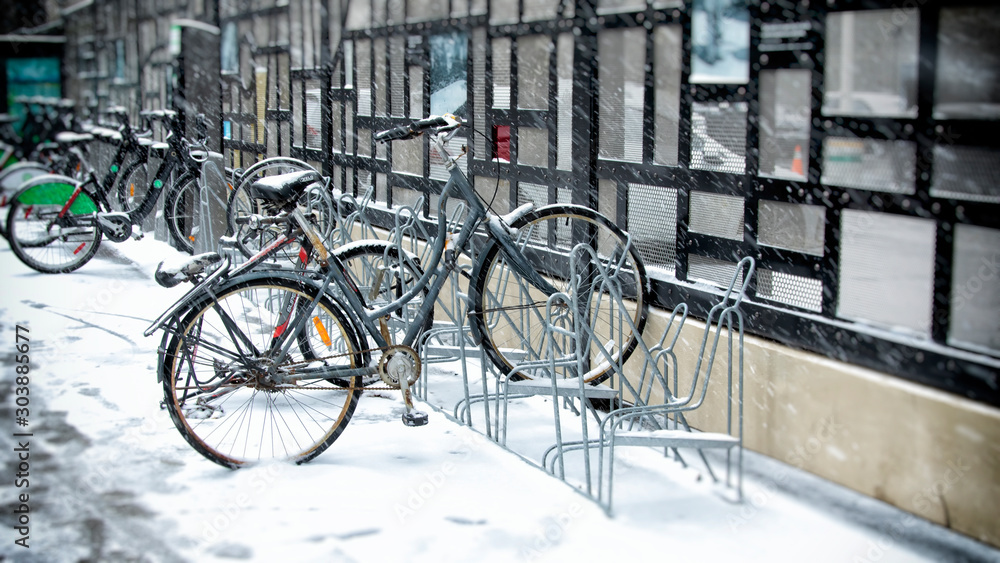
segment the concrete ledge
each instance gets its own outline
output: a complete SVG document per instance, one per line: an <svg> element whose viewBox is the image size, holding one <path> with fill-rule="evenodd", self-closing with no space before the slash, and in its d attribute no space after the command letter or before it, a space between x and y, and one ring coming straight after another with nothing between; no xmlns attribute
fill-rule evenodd
<svg viewBox="0 0 1000 563"><path fill-rule="evenodd" d="M744 391L744 434L746 447L900 508L994 546L1000 546L1000 518L996 517L1000 500L1000 410L884 374L787 347L748 335L745 339ZM725 431L725 402L726 354L721 341L705 406L687 416L691 425L706 431ZM705 323L689 319L676 346L682 394L688 388ZM646 336L661 334L669 314L661 310L651 310ZM632 373L641 366L635 361L628 366Z"/></svg>

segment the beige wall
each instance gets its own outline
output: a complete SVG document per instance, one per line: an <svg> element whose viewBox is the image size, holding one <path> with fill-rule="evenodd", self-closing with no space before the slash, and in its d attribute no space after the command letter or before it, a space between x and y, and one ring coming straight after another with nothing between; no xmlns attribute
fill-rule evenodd
<svg viewBox="0 0 1000 563"><path fill-rule="evenodd" d="M1000 410L894 377L749 336L745 338L744 392L744 432L746 447L888 503L995 546L1000 546ZM687 418L691 425L709 431L725 430L726 357L721 345L706 404ZM687 390L705 323L689 320L676 347L682 391ZM646 339L663 332L667 314L652 310Z"/></svg>

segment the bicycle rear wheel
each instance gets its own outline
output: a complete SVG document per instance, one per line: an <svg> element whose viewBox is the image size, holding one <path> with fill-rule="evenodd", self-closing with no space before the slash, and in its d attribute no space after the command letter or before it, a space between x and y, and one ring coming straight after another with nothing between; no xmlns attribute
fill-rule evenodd
<svg viewBox="0 0 1000 563"><path fill-rule="evenodd" d="M498 244L490 241L473 276L470 294L473 310L470 321L483 338L482 344L488 357L503 373L508 374L519 363L549 357L544 329L550 320L573 331L576 315L582 315L594 334L585 340L588 349L583 376L587 382L595 384L609 377L615 364L626 359L636 347L646 320L648 305L646 273L637 249L629 241L626 234L605 216L585 207L570 205L555 205L537 209L521 217L510 226L516 230L515 245L558 291L571 295L568 255L577 244L585 243L597 251L601 267L613 271L623 300L614 299L605 285L594 283L597 262L583 260L577 264L577 275L581 281L580 302L587 305L574 312L566 304L556 309L557 314L551 320L546 316L546 295L521 276L508 262ZM575 351L576 338L557 334L552 337L557 358Z"/></svg>
<svg viewBox="0 0 1000 563"><path fill-rule="evenodd" d="M325 450L342 434L352 416L363 388L357 377L338 380L337 385L325 379L301 380L293 384L276 385L266 377L271 364L268 350L287 325L283 324L281 312L289 306L301 314L314 297L315 288L292 279L277 277L252 277L231 281L216 291L217 301L207 299L191 307L178 324L162 359L161 373L166 407L178 431L195 450L215 463L232 468L268 460L309 461ZM306 323L301 337L308 341L305 351L293 345L278 371L287 372L295 364L322 361L331 366L359 367L364 359L354 330L339 306L324 295Z"/></svg>
<svg viewBox="0 0 1000 563"><path fill-rule="evenodd" d="M279 211L273 203L255 198L250 194L250 186L256 181L264 177L288 173L315 169L303 161L285 157L273 157L259 162L248 168L235 183L227 204L228 233L235 236L237 247L247 258L251 257L278 237L283 231L284 227L279 225L268 225L257 229L253 229L243 220L252 215L275 216ZM335 224L335 212L332 197L318 184L302 192L297 204L305 215L312 218L324 239L328 239ZM298 253L298 247L291 247L281 254L289 261L295 261Z"/></svg>
<svg viewBox="0 0 1000 563"><path fill-rule="evenodd" d="M102 235L92 216L100 210L95 198L70 178L49 176L30 181L13 199L7 217L8 238L12 251L26 265L42 273L66 273L77 269L92 259L100 245Z"/></svg>
<svg viewBox="0 0 1000 563"><path fill-rule="evenodd" d="M199 200L199 186L194 176L185 175L173 186L166 193L164 204L164 214L170 234L177 247L184 252L193 253L195 241L198 235L194 212Z"/></svg>

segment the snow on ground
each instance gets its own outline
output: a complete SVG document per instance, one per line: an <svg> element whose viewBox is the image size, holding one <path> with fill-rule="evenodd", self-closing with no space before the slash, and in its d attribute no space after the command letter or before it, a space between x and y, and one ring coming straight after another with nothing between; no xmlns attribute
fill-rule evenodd
<svg viewBox="0 0 1000 563"><path fill-rule="evenodd" d="M17 446L13 432L30 432L29 486L14 488L15 458L7 452L0 494L4 531L0 557L20 561L564 561L572 558L629 560L651 558L758 561L882 561L1000 560L999 552L761 456L748 455L744 504L729 503L692 452L687 454L688 467L646 449L622 449L616 475L615 515L611 517L574 487L583 482L580 457L567 456L569 486L438 411L431 414L429 426L407 429L398 420L403 407L397 392L366 392L346 432L329 450L307 465L271 464L231 472L204 459L184 442L162 409L155 373L159 337L143 338L142 331L187 288L162 289L150 277L160 260L177 256L167 245L148 238L116 245L106 242L97 258L77 272L59 276L38 274L21 265L3 243L0 252L0 428L0 448L11 453ZM511 403L510 446L533 460L552 442L551 403L539 398ZM15 427L13 358L16 325L30 329L30 411L28 427ZM461 392L458 363L431 365L428 397L450 413ZM29 494L29 550L13 544L17 494ZM478 389L480 368L470 360L469 373ZM579 420L564 413L568 437ZM479 429L484 415L481 403L472 410Z"/></svg>

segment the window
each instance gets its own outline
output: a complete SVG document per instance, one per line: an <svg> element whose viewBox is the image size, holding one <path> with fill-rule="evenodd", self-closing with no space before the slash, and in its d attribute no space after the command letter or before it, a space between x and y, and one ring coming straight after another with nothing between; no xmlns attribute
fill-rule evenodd
<svg viewBox="0 0 1000 563"><path fill-rule="evenodd" d="M749 12L744 2L725 2L714 0L694 0L691 21L692 49L690 82L695 83L746 83L749 79L749 61L750 29Z"/></svg>
<svg viewBox="0 0 1000 563"><path fill-rule="evenodd" d="M807 179L809 156L809 143L811 131L811 70L770 70L760 72L760 148L759 176L783 178L794 180L803 180Z"/></svg>
<svg viewBox="0 0 1000 563"><path fill-rule="evenodd" d="M935 101L933 115L934 119L960 119L965 118L1000 119L1000 41L1000 7L941 8L938 36L938 63L935 67Z"/></svg>

